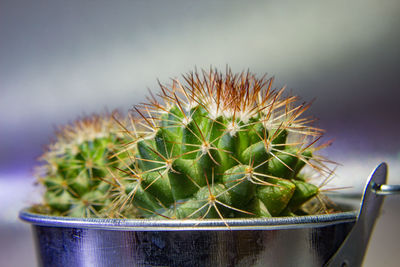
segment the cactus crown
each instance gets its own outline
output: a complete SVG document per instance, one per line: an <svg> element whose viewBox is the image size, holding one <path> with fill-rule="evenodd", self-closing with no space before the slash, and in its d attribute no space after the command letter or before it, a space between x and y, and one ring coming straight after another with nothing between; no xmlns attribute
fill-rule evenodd
<svg viewBox="0 0 400 267"><path fill-rule="evenodd" d="M219 218L293 216L308 214L303 204L319 194L319 188L308 181L315 174L325 176L331 172L325 165L323 158L316 156L314 152L324 146L315 147L315 144L322 135L323 131L311 126L313 119L300 117L309 108L309 104L296 105L298 98L293 96L283 97L283 90L272 90L273 79L259 78L248 72L233 74L229 69L223 74L215 70L190 73L183 76L184 84L174 79L171 86L160 85L161 93L156 97L152 95L147 102L135 107L131 115L131 126L123 126L125 139L108 127L103 137L84 142L80 154L102 159L95 171L100 170L95 176L88 166L82 167L82 156L64 149L61 157L45 154L46 162L61 161L68 166L72 173L62 174L63 167L57 167L61 172L48 175L44 182L47 188L47 202L52 209L74 216L87 216L91 215L116 217L177 218ZM126 143L123 149L106 149L109 145ZM105 139L100 146L100 152L95 152L96 141ZM78 182L83 172L85 177L84 182ZM301 169L307 165L308 174ZM67 201L63 199L65 193L69 194ZM59 181L54 190L54 180ZM89 209L93 211L89 214L84 213ZM102 197L94 198L95 193ZM84 184L84 189L79 188Z"/></svg>

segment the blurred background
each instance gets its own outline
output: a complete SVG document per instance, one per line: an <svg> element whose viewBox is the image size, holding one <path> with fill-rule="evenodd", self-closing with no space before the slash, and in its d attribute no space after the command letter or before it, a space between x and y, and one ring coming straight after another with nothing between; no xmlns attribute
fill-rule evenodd
<svg viewBox="0 0 400 267"><path fill-rule="evenodd" d="M318 126L327 130L326 139L335 139L334 144L323 152L330 158L340 163L334 185L352 186L351 192L360 192L370 172L383 160L389 163L389 182L400 184L400 104L399 66L400 62L400 2L396 0L312 1L210 1L120 1L0 0L0 266L34 266L35 258L29 226L17 220L18 210L40 200L32 175L32 169L45 144L49 142L55 126L70 122L80 115L118 108L124 112L145 99L149 89L158 91L157 79L165 83L195 68L216 67L224 71L227 64L236 72L249 69L256 74L274 76L276 88L287 85L288 91L314 103L309 113L319 118ZM385 266L397 266L396 257L400 235L396 222L400 219L400 197L387 197L366 258L365 266L374 266L379 263Z"/></svg>

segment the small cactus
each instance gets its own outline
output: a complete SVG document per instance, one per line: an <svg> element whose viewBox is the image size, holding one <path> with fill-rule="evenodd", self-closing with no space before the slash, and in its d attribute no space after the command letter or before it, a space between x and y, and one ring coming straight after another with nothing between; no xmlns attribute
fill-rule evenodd
<svg viewBox="0 0 400 267"><path fill-rule="evenodd" d="M310 106L305 104L295 106L298 97L283 97L283 90L275 91L271 89L273 79L258 78L249 72L234 75L229 69L225 75L217 71L210 70L201 74L191 73L183 76L185 83L174 80L171 87L160 84L162 93L156 97L152 96L148 102L135 107L133 117L137 118L133 123L130 146L126 150L132 155L130 164L125 163L125 170L119 175L113 176L112 202L107 212L109 216L129 217L133 215L148 218L170 218L177 219L294 216L300 214L308 214L302 205L319 194L319 187L309 182L309 176L301 170L307 165L310 172L325 175L330 173L323 163L323 159L313 153L322 147L314 147L315 142L322 136L322 130L309 126L313 119L299 118Z"/></svg>
<svg viewBox="0 0 400 267"><path fill-rule="evenodd" d="M315 152L326 145L314 146L324 131L311 126L313 119L300 117L309 108L309 104L295 105L299 98L293 96L283 97L283 90L271 90L273 79L259 78L249 72L234 74L228 69L225 75L215 70L183 74L184 84L174 79L171 86L160 85L161 93L156 97L149 98L147 103L136 106L131 114L130 126L121 121L112 120L110 116L93 116L64 127L58 134L57 139L42 157L45 163L41 168L39 181L46 187L45 202L49 214L79 217L107 217L173 219L190 219L293 216L315 214L315 206L311 209L305 208L304 204L315 198L319 201L320 188L309 181L315 174L323 178L331 174L322 157L316 156Z"/></svg>
<svg viewBox="0 0 400 267"><path fill-rule="evenodd" d="M39 183L43 184L46 190L44 197L45 206L40 209L54 215L62 215L76 217L97 217L105 205L109 204L110 200L105 196L109 190L110 185L105 179L109 174L108 169L118 167L121 163L111 157L117 152L118 146L126 142L120 128L115 123L110 114L101 116L99 115L94 115L80 119L74 122L58 129L56 133L56 139L53 143L49 145L46 151L40 158L43 164L36 169L36 173Z"/></svg>

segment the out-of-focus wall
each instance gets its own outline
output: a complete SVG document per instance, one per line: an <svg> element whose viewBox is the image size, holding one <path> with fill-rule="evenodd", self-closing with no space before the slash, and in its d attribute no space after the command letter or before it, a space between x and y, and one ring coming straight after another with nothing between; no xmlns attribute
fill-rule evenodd
<svg viewBox="0 0 400 267"><path fill-rule="evenodd" d="M390 154L393 159L399 151L398 131L399 47L400 4L397 0L323 1L68 1L45 1L1 0L0 8L0 180L11 172L21 172L28 175L35 158L40 154L42 145L48 142L54 125L65 123L83 114L117 108L125 110L144 99L148 88L158 90L156 79L166 82L195 67L202 68L216 67L224 69L227 63L236 71L249 69L260 74L268 73L276 77L276 86L287 85L290 90L307 100L316 99L311 112L320 118L320 126L327 128L329 137L336 137L336 149L353 151L364 150L369 153Z"/></svg>

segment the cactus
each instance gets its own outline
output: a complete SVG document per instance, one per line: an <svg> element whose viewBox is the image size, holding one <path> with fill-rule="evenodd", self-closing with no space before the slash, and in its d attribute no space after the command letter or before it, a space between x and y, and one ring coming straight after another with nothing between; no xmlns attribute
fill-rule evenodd
<svg viewBox="0 0 400 267"><path fill-rule="evenodd" d="M111 203L106 210L107 216L182 219L295 216L309 213L303 204L319 195L320 188L308 181L314 174L325 176L331 172L325 165L323 158L315 155L315 151L326 145L314 146L324 131L311 126L313 119L300 117L309 108L309 104L294 105L299 98L293 96L283 97L283 90L271 90L273 79L259 78L248 72L234 75L229 69L224 75L216 70L211 70L200 74L196 72L183 75L185 83L173 79L171 87L160 84L161 92L157 97L152 96L148 102L135 107L132 117L136 118L132 125L134 129L130 133L129 147L123 150L131 155L129 163L123 161L123 170L113 174L113 186L110 195Z"/></svg>
<svg viewBox="0 0 400 267"><path fill-rule="evenodd" d="M80 119L71 124L59 128L56 133L56 140L47 147L46 151L39 159L44 163L35 170L39 183L45 186L44 201L45 204L38 209L42 212L54 215L62 215L76 217L99 217L103 207L109 204L110 200L106 196L111 184L106 179L109 175L109 169L118 167L121 163L112 157L118 150L119 145L126 142L120 128L115 123L111 116L118 116L117 111L112 114L100 115L94 115Z"/></svg>
<svg viewBox="0 0 400 267"><path fill-rule="evenodd" d="M190 219L295 216L328 211L319 196L321 189L309 181L316 175L323 178L332 175L323 158L314 153L326 145L315 146L324 131L311 126L313 119L300 117L311 105L303 103L297 106L298 98L294 96L284 96L284 90L272 90L273 79L260 78L250 73L233 74L229 69L225 75L215 70L183 74L184 84L174 79L171 86L160 85L161 93L156 97L152 95L148 102L136 106L131 114L131 124L127 126L125 119L114 121L111 115L86 117L60 129L55 140L40 159L45 162L37 171L39 182L45 186L44 203L37 211L55 215L79 217L107 217L173 219ZM323 205L305 206L313 198Z"/></svg>

